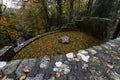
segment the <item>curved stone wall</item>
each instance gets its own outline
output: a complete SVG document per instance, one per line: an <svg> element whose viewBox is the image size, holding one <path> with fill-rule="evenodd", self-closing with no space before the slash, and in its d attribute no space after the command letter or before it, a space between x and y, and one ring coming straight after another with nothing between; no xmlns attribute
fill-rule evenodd
<svg viewBox="0 0 120 80"><path fill-rule="evenodd" d="M10 60L10 57L14 57L13 56L15 53L12 47L13 46L6 46L0 50L0 61L5 60L6 61ZM9 54L9 55L8 56L8 54Z"/></svg>
<svg viewBox="0 0 120 80"><path fill-rule="evenodd" d="M14 60L7 62L5 63L7 63L4 67L0 67L0 79L2 80L2 78L6 78L6 80L16 80L20 78L21 76L25 75L26 77L26 79L24 80L120 80L120 37L117 38L113 40L110 40L98 46L94 46L91 48L83 50L80 50L76 52L72 52L68 53L65 55L59 55L51 57L46 56L41 58L25 59L18 60ZM40 35L37 36L28 40L21 44L17 47L13 49L15 50L13 52L12 46L8 47L5 49L0 51L0 60L5 60L4 59L5 57L3 57L4 55L9 54L8 52L11 52L11 54L15 53L16 53L29 44L35 40L52 33L59 32L57 31L53 31L55 32L50 32ZM24 67L27 66L29 70L29 74L28 72L27 74L23 72L23 67ZM2 66L2 62L0 61L0 66ZM12 56L8 56L6 57L11 57ZM10 50L12 51L9 51ZM5 53L7 54L4 54Z"/></svg>
<svg viewBox="0 0 120 80"><path fill-rule="evenodd" d="M76 30L69 28L63 28L60 30L54 31L41 34L42 35L38 35L22 43L16 47L14 48L11 46L7 46L7 47L0 50L0 61L10 61L15 54L16 54L22 49L34 41L47 35L52 34L58 32L71 31L72 29L72 31L75 30L73 31L77 31L79 30L75 29ZM8 54L9 54L9 55L8 56Z"/></svg>
<svg viewBox="0 0 120 80"><path fill-rule="evenodd" d="M46 56L41 58L28 59L18 60L14 60L6 63L8 64L2 68L1 67L3 74L7 75L7 79L14 80L19 78L23 75L24 75L22 70L24 66L27 66L30 71L28 74L24 74L26 75L26 80L120 80L120 37L113 40L111 40L105 43L98 46L95 46L91 48L85 50L81 50L77 52L72 52L65 55L59 55L51 57Z"/></svg>
<svg viewBox="0 0 120 80"><path fill-rule="evenodd" d="M22 43L16 47L14 48L11 46L7 46L7 47L0 50L0 61L7 61L11 60L14 55L26 46L30 44L32 42L38 39L47 35L55 33L60 31L59 29L58 31L54 31L46 33L44 33L35 37L32 38Z"/></svg>
<svg viewBox="0 0 120 80"><path fill-rule="evenodd" d="M109 23L110 23L110 19L100 18L93 17L90 17L86 18L81 19L83 20L76 21L75 25L73 24L69 24L67 27L60 30L46 33L39 35L28 40L22 43L18 46L13 49L12 46L8 46L11 48L4 48L1 50L0 51L0 60L4 60L9 61L12 57L14 55L26 46L30 44L31 42L35 41L35 40L45 36L49 34L55 33L61 31L77 30L80 29L80 31L81 31L91 34L95 37L102 40L109 40L111 38L111 34L115 31L114 30L113 28L110 28ZM10 54L11 54L11 56L7 55ZM74 26L74 27L72 27L70 26ZM77 27L75 27L75 26L79 26ZM9 57L9 59L6 58ZM87 25L86 23L87 21Z"/></svg>
<svg viewBox="0 0 120 80"><path fill-rule="evenodd" d="M18 46L15 48L14 49L15 53L16 53L22 49L26 46L30 44L32 42L38 39L47 35L52 34L60 31L58 30L59 31L54 31L41 34L42 35L37 35L37 36L30 39L22 43Z"/></svg>

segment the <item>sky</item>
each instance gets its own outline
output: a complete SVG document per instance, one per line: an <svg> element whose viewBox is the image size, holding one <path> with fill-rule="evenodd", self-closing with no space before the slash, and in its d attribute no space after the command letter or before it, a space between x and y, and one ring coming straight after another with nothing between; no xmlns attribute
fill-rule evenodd
<svg viewBox="0 0 120 80"><path fill-rule="evenodd" d="M19 6L18 5L18 1L20 0L3 0L3 4L7 6L8 8L12 8L19 9L21 7Z"/></svg>
<svg viewBox="0 0 120 80"><path fill-rule="evenodd" d="M5 5L9 8L11 8L18 9L22 7L20 6L21 4L18 5L18 1L20 0L2 0L4 5ZM84 0L87 1L89 0Z"/></svg>

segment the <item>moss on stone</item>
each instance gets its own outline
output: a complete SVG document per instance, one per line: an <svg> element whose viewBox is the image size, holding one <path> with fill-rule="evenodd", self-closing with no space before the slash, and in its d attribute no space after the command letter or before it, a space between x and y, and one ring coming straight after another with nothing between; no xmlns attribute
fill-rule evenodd
<svg viewBox="0 0 120 80"><path fill-rule="evenodd" d="M103 18L89 17L84 17L82 20L76 21L76 25L79 26L80 31L86 32L92 35L96 38L102 40L103 40L108 36L108 32L109 30L108 29L110 21L111 20Z"/></svg>

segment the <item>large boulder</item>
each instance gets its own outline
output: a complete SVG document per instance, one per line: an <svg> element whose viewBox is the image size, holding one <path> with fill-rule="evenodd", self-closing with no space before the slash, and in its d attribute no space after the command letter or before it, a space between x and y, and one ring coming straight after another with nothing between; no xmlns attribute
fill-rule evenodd
<svg viewBox="0 0 120 80"><path fill-rule="evenodd" d="M59 38L59 42L63 44L69 44L70 42L70 38L67 36L63 36Z"/></svg>

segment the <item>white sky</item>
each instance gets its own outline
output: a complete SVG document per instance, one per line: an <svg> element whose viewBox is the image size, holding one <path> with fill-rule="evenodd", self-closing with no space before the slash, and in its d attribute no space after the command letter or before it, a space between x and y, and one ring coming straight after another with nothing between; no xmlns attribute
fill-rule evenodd
<svg viewBox="0 0 120 80"><path fill-rule="evenodd" d="M5 5L9 8L12 8L17 9L21 8L21 4L18 4L18 1L20 0L2 0L4 5ZM84 0L87 1L89 0Z"/></svg>
<svg viewBox="0 0 120 80"><path fill-rule="evenodd" d="M16 8L17 9L21 7L19 6L18 5L18 1L20 0L3 0L3 4L7 6L9 8Z"/></svg>

